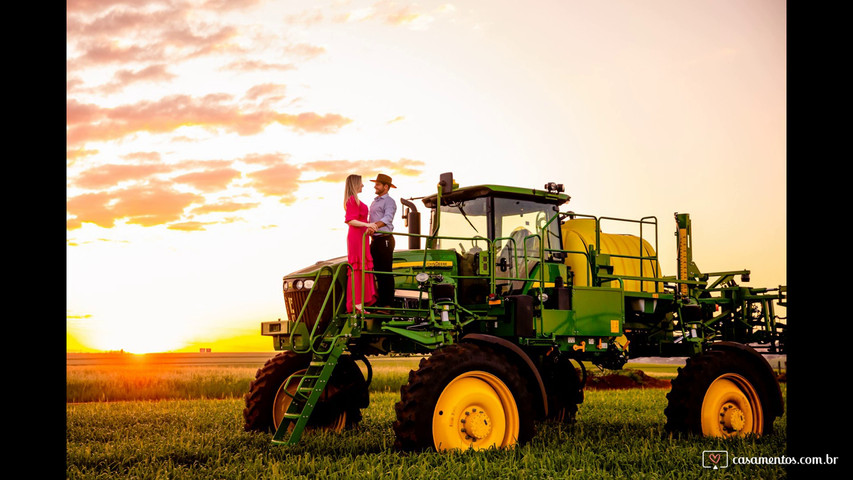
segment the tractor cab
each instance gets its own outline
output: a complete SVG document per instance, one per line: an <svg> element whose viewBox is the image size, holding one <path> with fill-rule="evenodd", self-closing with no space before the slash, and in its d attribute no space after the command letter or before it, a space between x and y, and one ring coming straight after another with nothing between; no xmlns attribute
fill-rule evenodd
<svg viewBox="0 0 853 480"><path fill-rule="evenodd" d="M495 287L498 292L508 293L521 288L536 266L543 262L559 263L563 262L559 207L571 198L562 192L562 185L548 183L543 190L518 188L494 185L482 185L451 189L446 194L439 193L423 198L424 205L430 209L430 236L427 241L427 248L456 251L460 277L489 276L494 269Z"/></svg>

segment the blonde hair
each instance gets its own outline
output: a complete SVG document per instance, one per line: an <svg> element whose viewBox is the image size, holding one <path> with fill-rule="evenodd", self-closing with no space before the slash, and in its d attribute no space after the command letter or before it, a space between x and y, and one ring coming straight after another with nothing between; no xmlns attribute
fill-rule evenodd
<svg viewBox="0 0 853 480"><path fill-rule="evenodd" d="M346 211L346 204L350 197L355 196L357 197L358 192L358 188L362 183L362 179L360 175L351 174L346 178L345 185L345 193L343 205Z"/></svg>

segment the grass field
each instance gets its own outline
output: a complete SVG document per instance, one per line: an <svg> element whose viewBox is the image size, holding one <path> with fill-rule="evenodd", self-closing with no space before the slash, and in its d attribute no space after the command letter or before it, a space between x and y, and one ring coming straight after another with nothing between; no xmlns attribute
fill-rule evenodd
<svg viewBox="0 0 853 480"><path fill-rule="evenodd" d="M272 446L270 434L247 433L242 430L242 399L228 392L244 393L256 369L247 367L67 367L68 398L98 397L93 401L66 404L66 478L76 478L253 478L321 479L326 478L693 478L785 478L783 466L733 465L717 471L702 468L702 451L725 450L731 457L776 457L784 455L786 443L786 416L776 420L775 433L756 439L671 438L663 432L666 389L588 390L574 426L539 424L537 436L528 444L511 450L456 453L400 453L393 448L394 403L399 399L398 387L416 358L375 363L371 400L359 428L339 435L308 431L296 447ZM130 385L144 398L155 398L174 389L180 397L166 400L133 400L128 392L122 402L116 392Z"/></svg>

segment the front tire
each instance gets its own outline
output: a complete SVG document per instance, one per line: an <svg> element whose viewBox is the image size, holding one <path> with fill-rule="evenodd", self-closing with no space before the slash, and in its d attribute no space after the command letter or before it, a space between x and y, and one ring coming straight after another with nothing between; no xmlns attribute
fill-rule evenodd
<svg viewBox="0 0 853 480"><path fill-rule="evenodd" d="M397 419L394 423L397 448L408 450L434 449L439 451L467 449L510 448L529 441L534 434L533 419L533 400L517 368L494 350L486 346L470 343L449 345L436 352L430 357L421 361L418 370L410 372L408 383L401 387L401 399L395 406Z"/></svg>
<svg viewBox="0 0 853 480"><path fill-rule="evenodd" d="M285 391L284 387L289 377L303 373L308 367L311 361L311 354L296 354L290 350L277 355L266 362L258 371L249 391L245 396L244 427L245 431L273 432L277 429L285 412L290 404L291 398ZM369 397L366 381L356 363L348 356L341 356L323 395L312 413L307 426L308 429L321 429L340 432L346 428L351 428L358 424L362 418L360 409L368 407ZM288 383L289 394L294 394L298 382L298 376Z"/></svg>

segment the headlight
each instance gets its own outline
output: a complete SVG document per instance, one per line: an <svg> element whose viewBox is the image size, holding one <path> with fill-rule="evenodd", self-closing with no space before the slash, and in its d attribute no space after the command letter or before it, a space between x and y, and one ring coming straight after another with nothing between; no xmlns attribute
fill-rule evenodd
<svg viewBox="0 0 853 480"><path fill-rule="evenodd" d="M314 285L314 280L312 280L308 279L310 280L305 280L303 283L303 287L307 289L311 289Z"/></svg>
<svg viewBox="0 0 853 480"><path fill-rule="evenodd" d="M289 284L291 283L286 280L284 281L283 282L283 289L284 291L288 290L288 289L291 285Z"/></svg>
<svg viewBox="0 0 853 480"><path fill-rule="evenodd" d="M420 283L424 283L428 281L430 275L425 272L420 272L422 273L418 273L415 277L416 281Z"/></svg>
<svg viewBox="0 0 853 480"><path fill-rule="evenodd" d="M295 289L301 289L303 285L303 281L301 280L296 280L293 284Z"/></svg>

